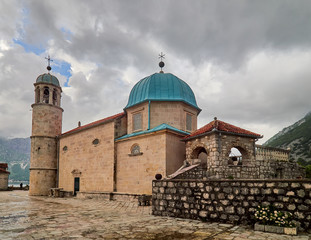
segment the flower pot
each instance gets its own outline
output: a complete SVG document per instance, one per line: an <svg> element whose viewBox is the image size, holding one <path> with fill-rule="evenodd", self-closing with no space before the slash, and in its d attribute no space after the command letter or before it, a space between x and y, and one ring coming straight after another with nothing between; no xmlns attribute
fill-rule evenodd
<svg viewBox="0 0 311 240"><path fill-rule="evenodd" d="M265 232L276 233L278 233L283 234L284 232L284 228L282 227L269 225L265 225Z"/></svg>
<svg viewBox="0 0 311 240"><path fill-rule="evenodd" d="M297 227L284 227L284 233L288 235L297 235Z"/></svg>
<svg viewBox="0 0 311 240"><path fill-rule="evenodd" d="M265 225L257 223L255 223L254 228L255 231L263 231L264 233L265 229Z"/></svg>

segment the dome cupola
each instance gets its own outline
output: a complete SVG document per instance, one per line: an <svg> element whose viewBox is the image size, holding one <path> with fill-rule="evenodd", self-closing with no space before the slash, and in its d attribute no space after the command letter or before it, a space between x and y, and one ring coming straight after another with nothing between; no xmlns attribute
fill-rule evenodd
<svg viewBox="0 0 311 240"><path fill-rule="evenodd" d="M54 76L49 73L46 73L39 75L36 80L36 83L45 83L52 84L58 87L60 87L60 85L58 79Z"/></svg>
<svg viewBox="0 0 311 240"><path fill-rule="evenodd" d="M194 93L188 84L174 75L170 73L165 73L155 73L150 76L144 78L134 85L130 93L129 99L125 109L146 101L180 101L185 103L201 111L201 110L197 105Z"/></svg>

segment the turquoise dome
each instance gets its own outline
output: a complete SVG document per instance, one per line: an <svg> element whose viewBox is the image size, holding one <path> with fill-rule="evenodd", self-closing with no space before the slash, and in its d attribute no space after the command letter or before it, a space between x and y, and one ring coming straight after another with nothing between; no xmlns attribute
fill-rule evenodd
<svg viewBox="0 0 311 240"><path fill-rule="evenodd" d="M137 83L135 85L131 90L127 106L126 105L125 109L146 101L179 101L184 102L201 111L201 110L197 105L196 100L194 94L192 90L187 83L170 73L156 73L144 78Z"/></svg>
<svg viewBox="0 0 311 240"><path fill-rule="evenodd" d="M36 83L47 83L55 85L59 87L60 87L60 85L58 79L54 76L49 73L45 73L43 74L38 76L36 80Z"/></svg>

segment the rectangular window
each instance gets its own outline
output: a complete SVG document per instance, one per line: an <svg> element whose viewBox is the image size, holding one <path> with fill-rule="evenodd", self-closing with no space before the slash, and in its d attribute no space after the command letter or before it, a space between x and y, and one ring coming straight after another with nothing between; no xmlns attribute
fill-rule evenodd
<svg viewBox="0 0 311 240"><path fill-rule="evenodd" d="M192 115L188 113L186 113L186 131L192 131Z"/></svg>
<svg viewBox="0 0 311 240"><path fill-rule="evenodd" d="M133 117L133 131L141 130L142 128L142 113L136 113L138 114L134 114Z"/></svg>

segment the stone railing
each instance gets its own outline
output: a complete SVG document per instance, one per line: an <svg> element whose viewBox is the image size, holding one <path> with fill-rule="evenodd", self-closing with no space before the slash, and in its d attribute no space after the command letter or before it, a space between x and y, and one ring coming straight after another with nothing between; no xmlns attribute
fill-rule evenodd
<svg viewBox="0 0 311 240"><path fill-rule="evenodd" d="M256 160L268 160L285 161L289 161L289 158L290 150L286 150L277 148L268 147L260 145L256 145L255 147L256 155Z"/></svg>

